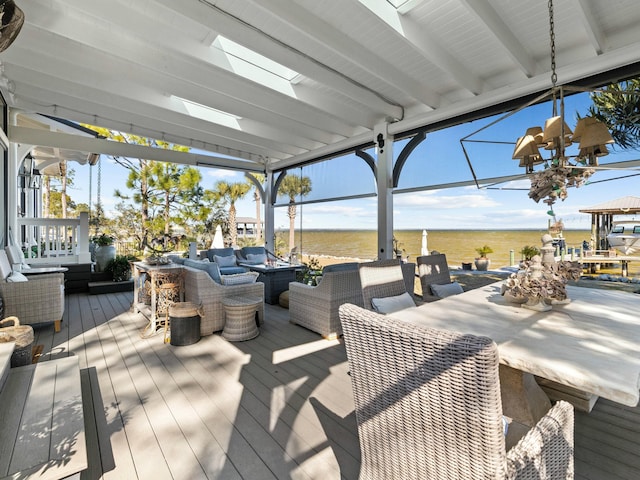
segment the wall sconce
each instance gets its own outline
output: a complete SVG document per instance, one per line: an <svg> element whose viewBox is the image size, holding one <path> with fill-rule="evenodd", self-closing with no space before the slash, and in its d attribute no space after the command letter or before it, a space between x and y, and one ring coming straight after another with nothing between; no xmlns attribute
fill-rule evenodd
<svg viewBox="0 0 640 480"><path fill-rule="evenodd" d="M32 173L31 174L28 178L29 179L28 188L36 190L41 188L41 177L40 173L38 169L33 169Z"/></svg>

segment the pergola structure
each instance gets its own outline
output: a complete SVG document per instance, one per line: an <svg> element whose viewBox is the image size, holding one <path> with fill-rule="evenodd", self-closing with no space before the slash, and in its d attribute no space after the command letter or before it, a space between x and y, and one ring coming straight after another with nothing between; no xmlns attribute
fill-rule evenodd
<svg viewBox="0 0 640 480"><path fill-rule="evenodd" d="M25 156L37 147L65 159L72 150L90 162L93 154L117 155L265 173L265 237L272 248L274 189L279 175L293 167L375 147L372 163L378 198L378 255L390 256L392 245L394 174L394 141L512 108L551 87L549 51L550 24L548 2L445 0L171 0L89 2L82 0L15 0L25 14L25 24L15 42L0 55L0 90L5 106L0 142L6 151L0 187L5 207L1 219L2 231L16 225L18 189L16 179ZM640 74L640 1L619 0L614 3L591 0L557 0L553 1L558 84L595 86ZM123 144L68 131L50 123L52 117L78 123L86 123L192 147L201 153L183 153Z"/></svg>

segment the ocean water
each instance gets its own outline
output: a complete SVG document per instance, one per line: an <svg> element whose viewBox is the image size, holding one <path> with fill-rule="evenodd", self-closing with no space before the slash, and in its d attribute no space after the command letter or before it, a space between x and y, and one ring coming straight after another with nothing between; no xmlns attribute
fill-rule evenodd
<svg viewBox="0 0 640 480"><path fill-rule="evenodd" d="M434 250L446 254L449 265L453 268L460 268L463 263L472 263L478 255L475 249L487 245L493 249L493 253L488 255L491 260L491 268L499 268L510 264L510 254L512 250L516 263L521 259L520 251L524 246L531 245L540 248L542 244L540 240L547 230L427 230L427 247L430 252ZM375 231L367 230L305 230L301 233L296 231L296 243L301 244L302 254L318 257L337 257L369 260L377 258L377 235ZM421 254L422 230L400 230L393 233L399 244L399 248L404 251L403 257L409 256L409 261L414 261ZM590 231L565 231L563 235L568 248L581 248L583 240L590 240Z"/></svg>

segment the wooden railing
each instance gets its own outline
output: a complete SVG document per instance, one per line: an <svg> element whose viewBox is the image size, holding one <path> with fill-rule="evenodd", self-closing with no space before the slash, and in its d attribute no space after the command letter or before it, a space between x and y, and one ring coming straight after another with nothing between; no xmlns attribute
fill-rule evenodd
<svg viewBox="0 0 640 480"><path fill-rule="evenodd" d="M88 213L82 212L78 218L57 219L45 218L18 218L17 223L18 231L15 236L15 241L26 253L26 261L30 264L47 264L54 263L58 264L91 263L91 258L89 247L89 232Z"/></svg>

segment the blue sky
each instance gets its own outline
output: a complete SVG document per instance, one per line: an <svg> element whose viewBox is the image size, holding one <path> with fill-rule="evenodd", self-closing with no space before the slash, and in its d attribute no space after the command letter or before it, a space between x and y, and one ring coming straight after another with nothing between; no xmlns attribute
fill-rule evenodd
<svg viewBox="0 0 640 480"><path fill-rule="evenodd" d="M520 188L524 190L505 190L479 189L474 186L394 195L394 229L499 229L546 228L549 218L547 204L535 202L528 197L529 180L525 179L498 187ZM461 138L489 123L491 119L485 119L433 133L413 152L403 169L399 187L406 188L472 179L471 173L459 142ZM593 175L589 184L579 188L570 188L567 200L555 202L554 209L557 218L563 221L566 229L590 229L590 215L579 213L580 209L628 195L640 195L640 176L608 181L604 180L640 172L632 171L625 172L600 170ZM308 204L297 208L301 214L295 222L298 229L301 223L304 229L373 229L377 227L375 197L353 200ZM301 173L312 178L313 189L308 199L338 195L346 190L351 194L373 192L375 187L372 173L359 158L354 156L304 168ZM467 145L472 166L479 178L522 173L516 161L511 159L514 145L491 144ZM474 138L495 142L514 141L531 125L544 126L545 119L551 116L551 106L546 104L522 111L496 124ZM123 190L128 172L104 155L102 160L102 201L106 211L111 210L117 201L112 195L115 189ZM207 168L201 168L205 188L212 188L219 179L230 182L245 181L241 172ZM74 165L76 176L72 199L82 202L88 202L89 167ZM585 95L576 95L566 100L566 119L571 129L575 126L575 111L584 116L590 99ZM601 160L601 164L640 158L640 151L623 152L617 149ZM254 195L250 194L236 204L239 216L255 216ZM285 208L276 208L275 229L287 229L289 224ZM394 154L398 154L405 142L397 142ZM93 203L96 190L94 168Z"/></svg>

